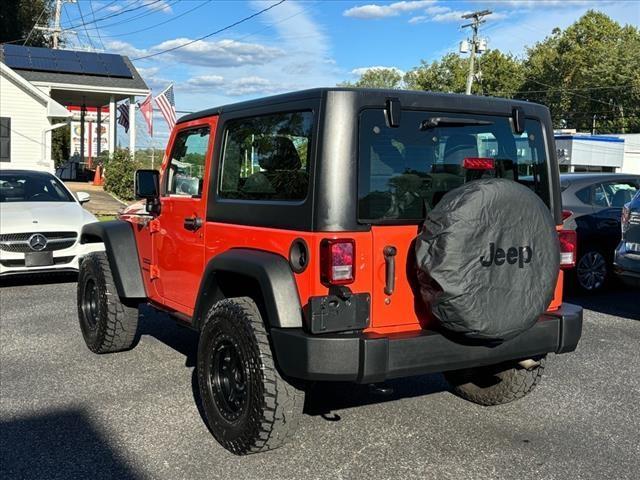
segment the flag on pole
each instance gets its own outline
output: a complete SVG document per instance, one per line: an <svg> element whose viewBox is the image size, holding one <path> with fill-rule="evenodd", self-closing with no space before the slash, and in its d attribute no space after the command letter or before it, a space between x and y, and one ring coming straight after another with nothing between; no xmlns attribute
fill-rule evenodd
<svg viewBox="0 0 640 480"><path fill-rule="evenodd" d="M118 123L124 127L127 133L129 129L129 100L119 105L117 109L120 114L118 119Z"/></svg>
<svg viewBox="0 0 640 480"><path fill-rule="evenodd" d="M170 84L165 90L155 97L156 102L160 110L168 125L170 130L173 128L177 120L175 106L175 102L173 90L173 84Z"/></svg>
<svg viewBox="0 0 640 480"><path fill-rule="evenodd" d="M152 96L150 93L139 105L140 110L147 124L149 133L152 138L153 134L153 107Z"/></svg>

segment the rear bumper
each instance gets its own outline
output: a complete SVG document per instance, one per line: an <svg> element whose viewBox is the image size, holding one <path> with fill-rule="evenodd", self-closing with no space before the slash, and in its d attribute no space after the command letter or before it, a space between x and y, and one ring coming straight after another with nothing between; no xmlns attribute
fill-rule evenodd
<svg viewBox="0 0 640 480"><path fill-rule="evenodd" d="M622 241L616 250L613 268L615 274L619 277L621 281L627 285L640 288L640 253L633 252L629 252L624 249L624 241Z"/></svg>
<svg viewBox="0 0 640 480"><path fill-rule="evenodd" d="M310 380L349 381L361 383L381 382L387 379L487 365L549 353L564 353L574 351L582 333L582 307L564 303L559 310L544 314L532 328L515 338L494 347L461 345L452 341L437 332L423 331L417 333L382 336L362 333L311 335L300 329L272 329L271 333L276 359L283 373L291 377Z"/></svg>

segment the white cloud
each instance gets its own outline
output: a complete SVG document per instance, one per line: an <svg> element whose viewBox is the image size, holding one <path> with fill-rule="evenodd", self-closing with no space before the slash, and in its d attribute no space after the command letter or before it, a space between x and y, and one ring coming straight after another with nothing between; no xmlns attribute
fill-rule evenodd
<svg viewBox="0 0 640 480"><path fill-rule="evenodd" d="M187 83L190 87L201 88L219 87L224 84L224 77L217 75L199 75L188 80Z"/></svg>
<svg viewBox="0 0 640 480"><path fill-rule="evenodd" d="M400 75L404 75L404 71L396 67L392 66L371 66L369 67L361 67L353 69L350 73L356 76L361 76L368 71L373 70L393 70L400 74Z"/></svg>
<svg viewBox="0 0 640 480"><path fill-rule="evenodd" d="M232 81L225 89L225 93L232 96L242 96L252 94L265 94L282 92L288 90L283 84L277 84L268 79L256 76L250 76L248 77L243 77Z"/></svg>
<svg viewBox="0 0 640 480"><path fill-rule="evenodd" d="M213 67L230 67L246 65L259 65L267 63L285 55L284 50L255 43L247 43L226 39L217 41L198 41L163 55L163 59L168 59L194 65ZM150 49L151 53L180 46L192 41L188 38L177 38L172 40L168 40L154 46Z"/></svg>
<svg viewBox="0 0 640 480"><path fill-rule="evenodd" d="M447 23L456 22L461 22L464 20L462 16L473 12L469 11L453 10L447 7L439 6L435 6L425 10L426 15L413 16L409 21L410 24L424 23L429 22ZM505 12L494 12L490 15L485 17L485 20L494 21L502 20L508 16Z"/></svg>
<svg viewBox="0 0 640 480"><path fill-rule="evenodd" d="M117 40L112 41L107 41L104 43L106 52L111 53L123 55L133 58L141 56L147 53L144 49L139 49L130 44L126 42Z"/></svg>
<svg viewBox="0 0 640 480"><path fill-rule="evenodd" d="M110 5L106 7L106 10L110 12L117 12L123 9L122 5L114 4L115 5Z"/></svg>
<svg viewBox="0 0 640 480"><path fill-rule="evenodd" d="M375 4L371 4L353 7L348 9L343 12L343 16L365 19L376 19L400 15L402 13L410 12L419 10L435 3L435 0L413 0L411 1L401 1L385 5Z"/></svg>
<svg viewBox="0 0 640 480"><path fill-rule="evenodd" d="M152 10L156 10L161 11L168 14L172 13L172 9L169 3L165 0L143 0L146 7Z"/></svg>

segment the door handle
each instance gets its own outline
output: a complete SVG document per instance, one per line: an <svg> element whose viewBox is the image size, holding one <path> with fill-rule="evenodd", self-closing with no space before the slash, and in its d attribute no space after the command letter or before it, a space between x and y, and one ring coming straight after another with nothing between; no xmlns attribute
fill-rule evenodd
<svg viewBox="0 0 640 480"><path fill-rule="evenodd" d="M186 230L192 231L194 232L201 228L203 224L202 218L195 216L191 217L188 217L184 219L184 223L183 225Z"/></svg>
<svg viewBox="0 0 640 480"><path fill-rule="evenodd" d="M385 246L383 250L383 254L385 258L386 275L385 278L385 287L384 292L387 296L393 294L395 287L395 257L397 253L396 247L392 246Z"/></svg>

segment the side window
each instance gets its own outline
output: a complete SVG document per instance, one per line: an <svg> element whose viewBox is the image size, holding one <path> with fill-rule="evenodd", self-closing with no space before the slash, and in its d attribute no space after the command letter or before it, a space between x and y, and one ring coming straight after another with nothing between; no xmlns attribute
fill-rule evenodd
<svg viewBox="0 0 640 480"><path fill-rule="evenodd" d="M591 204L591 187L586 187L576 192L576 197L582 202L586 204Z"/></svg>
<svg viewBox="0 0 640 480"><path fill-rule="evenodd" d="M610 203L609 197L607 192L602 184L597 184L592 187L593 194L592 199L592 204L596 206L605 207L609 207Z"/></svg>
<svg viewBox="0 0 640 480"><path fill-rule="evenodd" d="M199 197L202 193L205 168L206 154L208 146L210 133L209 127L197 127L197 128L185 130L177 134L171 153L170 162L166 173L167 179L165 194L170 195L193 197Z"/></svg>
<svg viewBox="0 0 640 480"><path fill-rule="evenodd" d="M603 189L606 193L609 200L609 205L613 207L622 207L627 203L631 201L638 189L637 185L634 181L623 181L606 182L602 185Z"/></svg>
<svg viewBox="0 0 640 480"><path fill-rule="evenodd" d="M0 162L10 162L11 160L11 118L7 117L0 117Z"/></svg>
<svg viewBox="0 0 640 480"><path fill-rule="evenodd" d="M229 121L226 128L219 193L219 197L226 199L295 201L305 199L308 191L309 177L309 150L313 120L313 112L296 112L292 113L275 114Z"/></svg>

